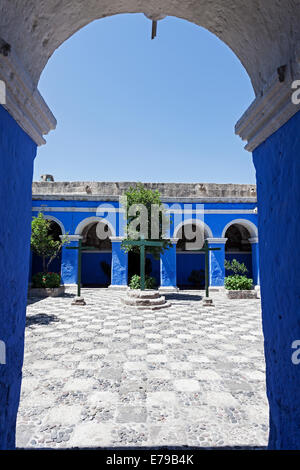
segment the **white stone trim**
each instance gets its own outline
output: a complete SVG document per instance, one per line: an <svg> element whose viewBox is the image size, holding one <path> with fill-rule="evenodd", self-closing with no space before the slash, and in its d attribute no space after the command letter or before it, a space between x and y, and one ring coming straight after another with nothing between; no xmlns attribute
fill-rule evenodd
<svg viewBox="0 0 300 470"><path fill-rule="evenodd" d="M0 67L0 79L4 81L6 85L6 102L3 106L11 115L20 126L31 138L37 145L42 145L46 142L43 135L56 128L56 120L51 111L25 71L21 63L14 52L12 50L7 57L1 56Z"/></svg>
<svg viewBox="0 0 300 470"><path fill-rule="evenodd" d="M229 214L227 215L234 214L253 214L255 213L255 209L199 209L185 209L187 210L181 209L170 209L165 211L167 212L165 213L180 214L212 214ZM207 199L207 203L210 203L209 199Z"/></svg>
<svg viewBox="0 0 300 470"><path fill-rule="evenodd" d="M228 197L224 196L214 197L216 196L207 195L204 197L197 196L193 197L170 197L162 196L162 202L165 204L177 204L179 203L188 204L223 203L257 204L257 197L246 197L232 196ZM79 193L55 193L47 194L46 192L41 194L36 192L33 186L33 192L32 199L36 201L43 200L57 200L66 201L73 200L84 201L119 202L119 196L114 194L110 195L104 195L99 192L93 194ZM112 212L112 208L107 208L106 212ZM118 207L117 212L123 212Z"/></svg>
<svg viewBox="0 0 300 470"><path fill-rule="evenodd" d="M257 213L257 209L216 209L194 210L173 210L171 209L166 211L166 213L183 214L207 214L225 214L229 215L233 214L240 215L252 215ZM63 206L57 207L50 207L41 205L43 206L33 206L31 211L35 211L60 212L78 212L97 213L100 207L67 207ZM107 208L102 212L113 213L124 213L124 210L120 208ZM44 199L47 200L48 196L44 194ZM207 199L207 203L211 203L209 199ZM102 199L100 194L99 201ZM59 199L62 196L58 196Z"/></svg>
<svg viewBox="0 0 300 470"><path fill-rule="evenodd" d="M82 234L83 230L89 225L93 223L100 222L108 226L113 237L114 235L115 237L115 230L112 225L108 220L98 216L93 216L95 217L89 217L82 220L77 226L75 232L75 234Z"/></svg>
<svg viewBox="0 0 300 470"><path fill-rule="evenodd" d="M60 220L53 216L45 214L43 214L44 218L47 220L53 221L57 223L60 227L62 232L62 235L65 235L66 233L63 223Z"/></svg>
<svg viewBox="0 0 300 470"><path fill-rule="evenodd" d="M247 229L249 231L251 238L256 237L258 237L258 229L256 225L252 222L246 219L237 219L230 221L224 228L222 234L222 238L225 238L226 232L231 225L237 224L241 225Z"/></svg>
<svg viewBox="0 0 300 470"><path fill-rule="evenodd" d="M205 240L209 243L222 244L226 244L226 243L228 239L229 238L208 238Z"/></svg>
<svg viewBox="0 0 300 470"><path fill-rule="evenodd" d="M179 292L179 288L176 286L160 286L158 289L159 292L162 293L168 294L169 293L175 293Z"/></svg>
<svg viewBox="0 0 300 470"><path fill-rule="evenodd" d="M173 234L174 232L174 238L178 238L176 236L181 228L185 225L187 225L192 224L197 225L201 228L204 228L208 235L212 238L213 236L212 230L210 228L206 223L201 220L197 219L186 219L178 224L175 228Z"/></svg>
<svg viewBox="0 0 300 470"><path fill-rule="evenodd" d="M295 90L292 89L292 82L297 79L297 64L293 74L295 78L292 77L291 68L290 64L286 70L286 74L284 82L279 81L278 73L276 72L263 90L262 95L257 97L235 126L235 133L248 142L245 149L251 152L254 150L281 127L295 114L300 110L300 105L296 105L292 103L292 95Z"/></svg>
<svg viewBox="0 0 300 470"><path fill-rule="evenodd" d="M124 238L126 237L121 237L113 236L111 237L109 237L112 243L115 242L121 242L126 239Z"/></svg>
<svg viewBox="0 0 300 470"><path fill-rule="evenodd" d="M258 237L251 237L253 238L249 238L248 240L250 244L255 244L259 242L259 241Z"/></svg>
<svg viewBox="0 0 300 470"><path fill-rule="evenodd" d="M118 290L121 291L128 290L128 285L112 285L112 284L108 286L108 289L118 291Z"/></svg>
<svg viewBox="0 0 300 470"><path fill-rule="evenodd" d="M62 239L66 237L67 236L67 237L70 242L74 241L78 241L84 238L80 235L75 235L77 234L69 235L70 234L66 235L60 235L61 240Z"/></svg>

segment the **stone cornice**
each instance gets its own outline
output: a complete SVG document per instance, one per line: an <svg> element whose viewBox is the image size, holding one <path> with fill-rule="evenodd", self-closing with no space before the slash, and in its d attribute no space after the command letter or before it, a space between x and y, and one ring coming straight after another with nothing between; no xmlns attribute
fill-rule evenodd
<svg viewBox="0 0 300 470"><path fill-rule="evenodd" d="M206 241L210 244L226 244L226 243L228 239L229 238L206 238Z"/></svg>
<svg viewBox="0 0 300 470"><path fill-rule="evenodd" d="M156 190L160 192L162 201L166 203L187 202L185 203L222 202L235 202L256 203L256 186L253 184L219 184L195 182L193 183L143 183L145 189ZM35 198L43 199L45 195L50 198L54 198L90 200L97 200L100 195L102 199L117 201L131 186L136 187L137 182L123 181L108 182L102 181L85 181L43 182L34 182L32 186L32 191Z"/></svg>
<svg viewBox="0 0 300 470"><path fill-rule="evenodd" d="M123 241L124 239L125 241L125 237L119 237L111 236L113 237L109 237L112 243L116 242L120 242L119 243Z"/></svg>
<svg viewBox="0 0 300 470"><path fill-rule="evenodd" d="M295 114L300 110L300 105L297 105L292 102L292 95L295 90L292 89L292 84L294 80L300 79L300 71L298 65L293 64L286 67L286 69L284 81L280 82L278 72L275 73L262 91L261 95L256 98L248 109L237 123L235 127L235 132L244 140L248 142L244 149L252 152L254 150L282 126Z"/></svg>
<svg viewBox="0 0 300 470"><path fill-rule="evenodd" d="M79 241L79 240L83 239L83 236L79 235L76 235L72 234L74 235L64 234L66 235L61 235L59 236L62 240L66 238L71 242L75 241Z"/></svg>
<svg viewBox="0 0 300 470"><path fill-rule="evenodd" d="M250 244L254 244L258 243L258 237L251 237L253 238L249 238L248 240Z"/></svg>
<svg viewBox="0 0 300 470"><path fill-rule="evenodd" d="M48 134L50 130L55 129L56 125L56 120L52 113L45 102L37 89L33 85L30 78L26 73L17 56L11 51L7 57L1 56L0 67L0 80L4 81L6 85L6 104L3 104L4 107L11 115L20 126L31 138L37 145L43 145L45 142L43 135Z"/></svg>

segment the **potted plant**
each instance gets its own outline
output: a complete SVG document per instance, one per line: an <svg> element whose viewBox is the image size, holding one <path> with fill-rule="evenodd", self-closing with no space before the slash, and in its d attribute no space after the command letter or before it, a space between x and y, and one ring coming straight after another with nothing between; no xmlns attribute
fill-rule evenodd
<svg viewBox="0 0 300 470"><path fill-rule="evenodd" d="M133 275L131 278L129 285L130 289L137 290L141 288L141 279L139 275ZM151 277L146 275L145 278L145 289L149 289L151 290L156 288L156 281L154 277Z"/></svg>
<svg viewBox="0 0 300 470"><path fill-rule="evenodd" d="M226 270L233 273L225 278L225 287L228 298L235 299L240 299L257 298L257 293L254 289L253 280L246 276L248 270L244 263L239 263L235 258L231 262L225 259L225 266Z"/></svg>
<svg viewBox="0 0 300 470"><path fill-rule="evenodd" d="M55 241L49 233L50 229L50 221L45 218L42 213L39 213L37 217L33 217L32 223L31 244L31 248L33 252L42 258L43 271L36 274L32 277L32 286L28 294L39 297L58 296L64 294L64 287L61 283L61 276L57 273L49 272L49 267L51 263L59 254L62 248L65 244L69 243L69 239L67 235L63 236L60 241Z"/></svg>

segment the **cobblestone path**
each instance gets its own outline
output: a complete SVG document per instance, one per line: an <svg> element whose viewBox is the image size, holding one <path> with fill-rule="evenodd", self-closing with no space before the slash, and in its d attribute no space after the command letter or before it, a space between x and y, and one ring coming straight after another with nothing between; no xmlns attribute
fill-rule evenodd
<svg viewBox="0 0 300 470"><path fill-rule="evenodd" d="M17 428L17 447L46 448L121 446L198 446L211 448L228 446L255 447L267 446L268 410L265 392L265 370L259 300L228 300L223 293L214 293L215 308L202 307L199 294L185 291L171 296L172 307L154 312L125 308L120 302L121 293L104 289L82 289L87 303L85 307L71 306L72 293L62 298L31 299L27 311L26 341L22 391Z"/></svg>

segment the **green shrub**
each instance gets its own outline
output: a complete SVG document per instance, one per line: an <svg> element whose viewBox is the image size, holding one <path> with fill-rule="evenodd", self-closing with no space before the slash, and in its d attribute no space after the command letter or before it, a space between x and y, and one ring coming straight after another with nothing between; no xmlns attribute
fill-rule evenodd
<svg viewBox="0 0 300 470"><path fill-rule="evenodd" d="M32 278L32 287L35 288L55 288L59 287L61 282L61 278L59 274L57 273L47 273L42 272L35 274Z"/></svg>
<svg viewBox="0 0 300 470"><path fill-rule="evenodd" d="M139 275L133 275L130 281L129 285L130 289L140 289L141 287L141 279ZM156 287L156 282L155 278L148 276L146 276L145 279L145 289L155 289Z"/></svg>
<svg viewBox="0 0 300 470"><path fill-rule="evenodd" d="M43 267L43 271L47 272L49 267L51 263L59 254L63 246L70 243L69 237L65 234L60 241L55 241L49 233L51 225L51 221L47 220L42 213L39 213L37 217L33 217L31 227L31 248L34 253L38 256L42 258Z"/></svg>
<svg viewBox="0 0 300 470"><path fill-rule="evenodd" d="M225 270L233 272L236 276L237 274L242 275L244 275L249 271L244 263L240 263L235 259L234 258L231 262L227 260L225 260Z"/></svg>
<svg viewBox="0 0 300 470"><path fill-rule="evenodd" d="M226 277L225 280L225 288L228 290L251 290L253 287L253 280L241 275L236 274L236 275Z"/></svg>

